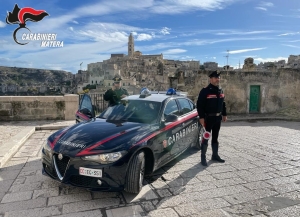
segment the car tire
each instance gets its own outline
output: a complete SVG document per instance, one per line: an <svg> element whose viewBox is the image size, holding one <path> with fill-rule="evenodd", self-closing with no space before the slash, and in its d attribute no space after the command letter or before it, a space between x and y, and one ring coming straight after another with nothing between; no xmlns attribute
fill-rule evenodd
<svg viewBox="0 0 300 217"><path fill-rule="evenodd" d="M194 148L198 150L201 150L201 146L203 131L203 127L199 127L198 129L197 140L195 145Z"/></svg>
<svg viewBox="0 0 300 217"><path fill-rule="evenodd" d="M141 190L143 186L144 177L145 169L145 155L143 151L139 152L133 157L133 158L130 163L127 173L125 185L125 191L131 193L139 193Z"/></svg>

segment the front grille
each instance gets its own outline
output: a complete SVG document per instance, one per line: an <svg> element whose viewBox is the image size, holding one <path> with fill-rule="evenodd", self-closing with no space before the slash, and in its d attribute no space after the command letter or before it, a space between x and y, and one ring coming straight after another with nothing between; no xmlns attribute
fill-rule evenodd
<svg viewBox="0 0 300 217"><path fill-rule="evenodd" d="M48 165L44 164L44 168L46 172L47 173L51 176L55 178L57 178L57 175L55 171L54 167L49 167Z"/></svg>
<svg viewBox="0 0 300 217"><path fill-rule="evenodd" d="M56 161L57 168L61 176L63 177L65 173L66 169L68 165L68 163L70 159L70 158L66 156L62 156L64 157L60 160L59 161L58 156L59 155L55 154L53 156L55 159L55 163Z"/></svg>

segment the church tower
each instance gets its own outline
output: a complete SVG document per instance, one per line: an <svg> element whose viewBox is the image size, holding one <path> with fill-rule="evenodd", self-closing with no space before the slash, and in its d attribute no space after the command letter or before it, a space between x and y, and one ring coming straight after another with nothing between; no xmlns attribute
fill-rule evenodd
<svg viewBox="0 0 300 217"><path fill-rule="evenodd" d="M133 56L134 54L134 39L132 34L131 32L129 37L128 44L128 56Z"/></svg>

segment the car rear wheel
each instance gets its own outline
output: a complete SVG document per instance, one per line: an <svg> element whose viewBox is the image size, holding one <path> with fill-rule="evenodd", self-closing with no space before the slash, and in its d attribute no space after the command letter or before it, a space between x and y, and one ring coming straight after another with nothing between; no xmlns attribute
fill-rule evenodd
<svg viewBox="0 0 300 217"><path fill-rule="evenodd" d="M124 190L130 193L139 193L141 190L143 186L144 177L145 169L145 155L143 151L141 151L135 155L131 161L131 162L128 169L126 179L125 188Z"/></svg>

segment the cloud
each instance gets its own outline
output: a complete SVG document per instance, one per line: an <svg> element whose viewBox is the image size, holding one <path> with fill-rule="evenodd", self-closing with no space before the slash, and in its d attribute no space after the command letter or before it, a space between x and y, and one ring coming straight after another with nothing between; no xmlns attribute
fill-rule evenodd
<svg viewBox="0 0 300 217"><path fill-rule="evenodd" d="M263 7L254 7L259 10L267 11L267 9Z"/></svg>
<svg viewBox="0 0 300 217"><path fill-rule="evenodd" d="M260 62L264 62L262 63L267 62L275 62L276 61L277 62L281 60L289 61L288 60L288 58L284 57L277 57L275 58L254 58L254 61Z"/></svg>
<svg viewBox="0 0 300 217"><path fill-rule="evenodd" d="M265 7L272 7L275 5L271 2L262 2L261 1L260 6Z"/></svg>
<svg viewBox="0 0 300 217"><path fill-rule="evenodd" d="M170 34L170 31L171 29L167 27L163 27L161 31L159 32L164 35Z"/></svg>
<svg viewBox="0 0 300 217"><path fill-rule="evenodd" d="M262 50L267 48L254 48L252 49L247 49L237 50L229 51L229 54L235 54L248 52L253 51Z"/></svg>
<svg viewBox="0 0 300 217"><path fill-rule="evenodd" d="M178 14L189 11L203 10L210 11L220 10L238 0L204 0L206 1L192 0L187 1L185 0L165 0L163 1L155 1L155 3L151 9L150 11L154 13L163 14Z"/></svg>
<svg viewBox="0 0 300 217"><path fill-rule="evenodd" d="M285 36L296 35L300 34L300 32L296 32L292 33L286 33L278 35L279 36Z"/></svg>
<svg viewBox="0 0 300 217"><path fill-rule="evenodd" d="M188 50L180 49L176 48L178 49L170 49L163 52L161 53L168 55L176 54L181 53L183 53L187 51Z"/></svg>
<svg viewBox="0 0 300 217"><path fill-rule="evenodd" d="M235 2L240 0L207 0L203 1L195 0L164 0L160 1L150 0L126 0L128 1L120 0L115 0L113 1L102 1L95 3L89 4L85 4L70 11L61 16L52 17L48 17L41 22L35 25L35 30L42 32L52 32L60 28L68 28L65 26L69 23L73 23L78 24L77 20L81 18L87 18L95 16L99 17L105 15L115 14L123 12L135 13L140 12L144 12L158 14L177 14L191 11L204 10L212 11L216 10L220 10Z"/></svg>
<svg viewBox="0 0 300 217"><path fill-rule="evenodd" d="M254 7L258 10L262 10L265 11L269 10L267 8L273 7L275 5L271 2L262 2L257 6L259 7Z"/></svg>
<svg viewBox="0 0 300 217"><path fill-rule="evenodd" d="M235 38L230 38L218 39L196 40L191 40L186 42L178 43L176 44L180 46L186 45L184 46L195 46L208 45L218 43L228 42L235 41L244 41L261 40L270 40L274 38L264 37L257 37L247 38L237 37Z"/></svg>
<svg viewBox="0 0 300 217"><path fill-rule="evenodd" d="M291 41L287 41L291 43L300 42L300 40L295 40Z"/></svg>
<svg viewBox="0 0 300 217"><path fill-rule="evenodd" d="M281 44L284 46L295 48L300 48L300 46L291 45L285 44Z"/></svg>
<svg viewBox="0 0 300 217"><path fill-rule="evenodd" d="M126 43L128 40L128 36L126 32L115 31L111 32L107 32L96 30L82 30L78 31L78 34L84 38L81 39L85 39L89 38L94 41L111 42L119 42Z"/></svg>
<svg viewBox="0 0 300 217"><path fill-rule="evenodd" d="M137 39L135 40L140 41L147 41L152 39L153 37L153 35L148 35L150 34L141 33L143 34L138 34Z"/></svg>
<svg viewBox="0 0 300 217"><path fill-rule="evenodd" d="M269 33L273 32L273 30L269 30L257 31L232 31L228 30L227 32L219 32L214 35L247 35L258 34Z"/></svg>
<svg viewBox="0 0 300 217"><path fill-rule="evenodd" d="M6 25L4 22L0 21L0 28L7 26Z"/></svg>
<svg viewBox="0 0 300 217"><path fill-rule="evenodd" d="M128 40L128 32L132 32L133 35L136 36L138 41L150 40L154 37L153 33L152 35L144 33L138 33L136 32L151 31L153 30L149 29L145 29L128 25L116 23L93 22L91 22L86 25L74 33L73 38L74 36L77 40L81 40L83 41L88 39L91 40L96 41L117 42L121 42L126 43Z"/></svg>

